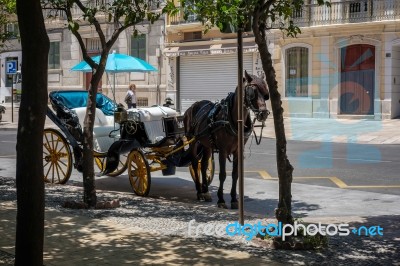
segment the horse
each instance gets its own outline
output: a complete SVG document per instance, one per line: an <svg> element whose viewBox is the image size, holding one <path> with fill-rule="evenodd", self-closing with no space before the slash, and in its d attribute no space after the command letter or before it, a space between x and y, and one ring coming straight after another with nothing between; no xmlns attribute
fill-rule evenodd
<svg viewBox="0 0 400 266"><path fill-rule="evenodd" d="M231 209L238 209L238 203L236 189L238 174L238 141L237 132L238 108L240 108L237 95L239 87L237 86L235 92L230 92L226 98L216 103L206 100L196 102L187 109L184 114L184 120L185 134L188 140L195 138L189 148L192 152L192 159L191 164L195 175L195 183L197 194L197 199L211 202L212 198L208 190L208 185L206 177L209 160L215 152L219 153L219 161L220 169L219 178L218 201L217 206L220 208L227 208L223 195L223 187L226 177L226 161L228 158L231 162L230 156L233 155L233 163L232 176L233 180L230 194L231 196ZM244 127L244 143L246 143L253 130L253 122L251 120L250 111L253 111L257 120L261 122L267 119L269 112L266 106L266 102L269 98L269 91L263 78L248 74L246 70L243 80L244 96L243 117L245 122ZM201 174L202 180L201 185L198 173L199 158L198 155L201 150Z"/></svg>

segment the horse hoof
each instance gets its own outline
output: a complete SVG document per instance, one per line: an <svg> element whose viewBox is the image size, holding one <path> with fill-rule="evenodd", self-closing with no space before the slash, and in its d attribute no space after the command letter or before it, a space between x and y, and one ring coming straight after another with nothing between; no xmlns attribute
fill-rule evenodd
<svg viewBox="0 0 400 266"><path fill-rule="evenodd" d="M197 199L200 201L204 200L204 196L203 193L197 193Z"/></svg>
<svg viewBox="0 0 400 266"><path fill-rule="evenodd" d="M231 202L231 209L238 209L239 205L238 202Z"/></svg>
<svg viewBox="0 0 400 266"><path fill-rule="evenodd" d="M205 193L203 193L203 197L206 203L207 202L212 202L212 198L209 192Z"/></svg>
<svg viewBox="0 0 400 266"><path fill-rule="evenodd" d="M218 208L220 208L227 209L227 205L224 203L219 203L217 204Z"/></svg>

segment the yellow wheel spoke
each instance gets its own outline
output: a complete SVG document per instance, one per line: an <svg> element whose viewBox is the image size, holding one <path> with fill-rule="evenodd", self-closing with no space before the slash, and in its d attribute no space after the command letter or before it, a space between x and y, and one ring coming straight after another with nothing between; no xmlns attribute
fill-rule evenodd
<svg viewBox="0 0 400 266"><path fill-rule="evenodd" d="M71 153L68 142L60 132L54 129L45 129L43 137L43 161L44 177L46 182L57 183L63 184L68 180L71 174L72 168L72 160Z"/></svg>
<svg viewBox="0 0 400 266"><path fill-rule="evenodd" d="M57 164L57 167L62 173L64 177L66 174L61 166L62 165ZM66 164L65 163L60 161L60 162L66 166Z"/></svg>
<svg viewBox="0 0 400 266"><path fill-rule="evenodd" d="M51 162L46 162L43 166L44 168Z"/></svg>
<svg viewBox="0 0 400 266"><path fill-rule="evenodd" d="M54 136L55 135L51 134L51 143L50 141L52 148L51 146L51 150L55 151L54 150Z"/></svg>
<svg viewBox="0 0 400 266"><path fill-rule="evenodd" d="M55 168L57 175L57 179L59 183L61 181L60 176L60 166L57 164L55 164Z"/></svg>
<svg viewBox="0 0 400 266"><path fill-rule="evenodd" d="M57 153L65 154L65 152L63 153L60 151L65 149L65 146L61 146L59 150L58 149ZM57 141L57 147L58 145L59 141L58 143Z"/></svg>
<svg viewBox="0 0 400 266"><path fill-rule="evenodd" d="M143 196L147 196L150 188L150 169L148 165L147 161L143 154L140 150L133 150L128 156L128 172L131 185L134 191L138 195Z"/></svg>
<svg viewBox="0 0 400 266"><path fill-rule="evenodd" d="M47 178L48 176L52 166L52 163L50 162L49 161L50 165L46 174L45 175Z"/></svg>
<svg viewBox="0 0 400 266"><path fill-rule="evenodd" d="M68 167L68 166L64 161L58 160L58 161L66 167Z"/></svg>
<svg viewBox="0 0 400 266"><path fill-rule="evenodd" d="M52 178L51 183L54 183L54 174L55 176L54 170L55 166L54 168L54 163L52 163L52 168L51 166L52 170Z"/></svg>
<svg viewBox="0 0 400 266"><path fill-rule="evenodd" d="M50 152L50 148L51 149L49 144L49 140L47 134L43 135L45 136L46 141L45 145L44 145L49 152Z"/></svg>

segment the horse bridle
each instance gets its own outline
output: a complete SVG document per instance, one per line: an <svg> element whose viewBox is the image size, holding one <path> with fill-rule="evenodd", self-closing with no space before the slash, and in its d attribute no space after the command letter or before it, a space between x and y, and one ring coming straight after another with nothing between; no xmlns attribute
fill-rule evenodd
<svg viewBox="0 0 400 266"><path fill-rule="evenodd" d="M257 97L256 93L258 93L258 90L257 85L251 83L245 86L245 93L244 97L245 99L244 103L246 108L250 109L255 115L256 119L260 122L264 122L268 117L270 113L268 109L260 111L257 105L256 107L253 102L256 97ZM268 95L265 95L263 99L267 100ZM252 88L250 90L249 86L250 87Z"/></svg>

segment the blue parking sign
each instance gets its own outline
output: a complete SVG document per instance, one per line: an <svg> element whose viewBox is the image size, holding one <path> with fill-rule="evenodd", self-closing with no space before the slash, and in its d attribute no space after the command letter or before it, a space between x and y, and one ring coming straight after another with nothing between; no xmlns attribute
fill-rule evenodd
<svg viewBox="0 0 400 266"><path fill-rule="evenodd" d="M6 74L15 74L17 71L17 61L13 60L14 61L7 61L6 64Z"/></svg>

